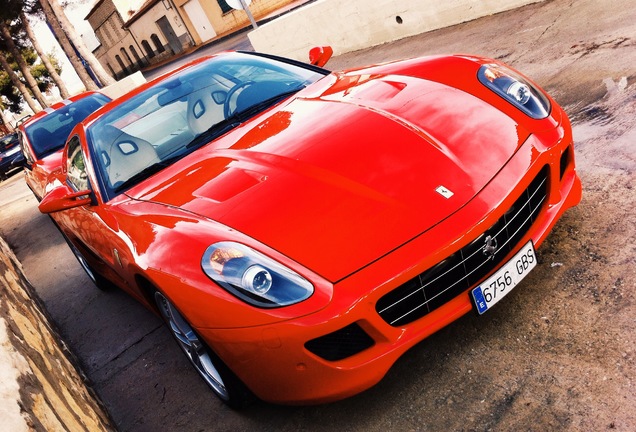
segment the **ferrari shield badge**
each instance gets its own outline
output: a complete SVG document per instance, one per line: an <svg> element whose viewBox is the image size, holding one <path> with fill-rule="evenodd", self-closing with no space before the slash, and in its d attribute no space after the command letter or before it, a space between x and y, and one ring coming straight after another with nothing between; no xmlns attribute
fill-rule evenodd
<svg viewBox="0 0 636 432"><path fill-rule="evenodd" d="M440 185L434 190L448 200L450 198L454 195L454 193L442 185Z"/></svg>

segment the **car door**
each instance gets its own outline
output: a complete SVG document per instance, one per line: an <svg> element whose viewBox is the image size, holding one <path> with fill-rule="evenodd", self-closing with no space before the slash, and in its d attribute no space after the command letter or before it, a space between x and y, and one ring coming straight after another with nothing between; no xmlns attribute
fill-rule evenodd
<svg viewBox="0 0 636 432"><path fill-rule="evenodd" d="M33 172L34 166L36 159L24 131L20 130L19 133L19 137L21 144L21 150L23 154L25 160L24 164L25 178L27 185L38 199L39 201L42 197L42 191L36 192L37 186L37 182L35 179Z"/></svg>
<svg viewBox="0 0 636 432"><path fill-rule="evenodd" d="M80 252L92 268L106 278L123 288L127 288L128 284L124 275L124 270L116 250L123 250L126 246L122 239L116 235L116 219L112 216L107 204L103 203L93 191L94 190L89 180L85 157L78 136L72 136L69 141L65 155L66 181L70 188L77 192L87 190L93 199L93 204L73 208L62 211L55 217L67 237Z"/></svg>

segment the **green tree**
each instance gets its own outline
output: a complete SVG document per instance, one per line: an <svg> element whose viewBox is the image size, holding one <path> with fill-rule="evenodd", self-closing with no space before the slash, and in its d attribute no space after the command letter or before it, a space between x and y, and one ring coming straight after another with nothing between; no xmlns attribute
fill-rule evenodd
<svg viewBox="0 0 636 432"><path fill-rule="evenodd" d="M5 59L8 53L17 64L19 70L23 79L35 98L37 99L41 107L45 108L48 104L46 99L40 90L37 82L31 73L29 65L23 56L22 50L25 46L26 39L20 25L15 25L17 18L22 10L29 2L13 0L4 0L0 10L0 47L4 52ZM6 67L5 62L2 67Z"/></svg>
<svg viewBox="0 0 636 432"><path fill-rule="evenodd" d="M24 102L35 112L39 109L30 98L30 94L26 88L20 88L24 85L17 73L19 67L12 56L2 52L2 56L6 62L6 66L12 71L9 74L4 66L0 72L0 92L6 109L16 113L21 111L21 103ZM51 76L47 68L41 63L36 64L38 57L32 48L22 48L20 52L21 57L26 64L37 84L39 91L43 93L49 90L54 84ZM52 58L52 66L59 72L60 68L57 59ZM0 58L0 64L4 63ZM26 91L27 98L24 97Z"/></svg>
<svg viewBox="0 0 636 432"><path fill-rule="evenodd" d="M22 112L21 104L28 101L23 99L22 95L17 87L15 86L13 81L9 74L6 70L2 69L0 72L0 97L2 100L1 105L2 103L3 108L12 112L17 113ZM19 81L19 78L15 78Z"/></svg>
<svg viewBox="0 0 636 432"><path fill-rule="evenodd" d="M49 91L52 87L57 85L51 74L51 72L47 66L42 62L32 65L31 68L31 72L34 78L36 79L39 89L43 92ZM47 60L51 63L53 70L58 76L61 71L58 61L54 56L47 56ZM62 97L66 97L63 94Z"/></svg>
<svg viewBox="0 0 636 432"><path fill-rule="evenodd" d="M26 102L33 112L39 112L41 109L37 103L32 97L24 83L20 79L7 58L4 52L0 49L0 65L4 71L8 78L10 83L12 84L7 91L6 96L12 101L15 97L22 98L19 100ZM9 104L11 111L16 112L20 112L21 110L18 103L18 108L14 108L13 104Z"/></svg>

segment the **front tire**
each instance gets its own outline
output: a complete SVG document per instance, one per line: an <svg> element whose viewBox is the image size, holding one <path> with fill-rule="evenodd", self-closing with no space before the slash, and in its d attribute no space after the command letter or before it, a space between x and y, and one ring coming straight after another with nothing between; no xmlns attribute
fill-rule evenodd
<svg viewBox="0 0 636 432"><path fill-rule="evenodd" d="M82 254L76 246L64 236L64 237L72 252L87 275L98 289L103 290L107 290L113 287L112 283L95 271L86 260Z"/></svg>
<svg viewBox="0 0 636 432"><path fill-rule="evenodd" d="M254 397L248 389L199 336L171 302L161 293L161 292L155 291L154 299L161 315L177 342L199 374L222 402L234 409L240 409L253 402Z"/></svg>

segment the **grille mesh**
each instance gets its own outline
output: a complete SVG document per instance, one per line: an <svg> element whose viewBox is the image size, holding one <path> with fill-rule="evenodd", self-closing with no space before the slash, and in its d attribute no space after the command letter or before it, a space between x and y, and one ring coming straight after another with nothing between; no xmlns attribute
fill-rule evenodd
<svg viewBox="0 0 636 432"><path fill-rule="evenodd" d="M547 196L547 183L548 167L545 166L507 212L487 230L471 243L459 250L428 270L405 283L383 296L376 304L376 310L383 319L392 326L401 326L412 322L431 312L479 282L492 270L500 265L504 257L515 248L529 230L538 215ZM487 255L483 252L487 237L496 240L497 248L494 255Z"/></svg>

